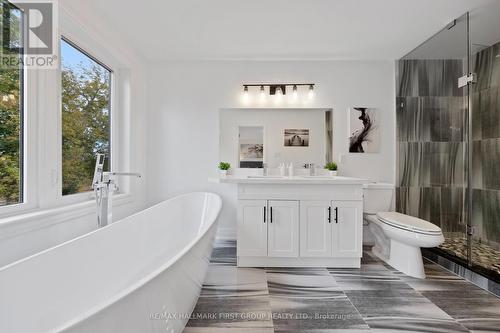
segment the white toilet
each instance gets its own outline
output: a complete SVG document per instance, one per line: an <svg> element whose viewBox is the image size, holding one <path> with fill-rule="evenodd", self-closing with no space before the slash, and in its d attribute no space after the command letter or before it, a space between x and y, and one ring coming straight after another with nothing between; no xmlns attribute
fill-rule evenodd
<svg viewBox="0 0 500 333"><path fill-rule="evenodd" d="M370 230L375 238L375 246L373 246L372 251L377 257L386 262L394 268L410 276L425 279L425 274L420 247L434 247L443 243L444 239L441 228L427 221L400 213L392 212L394 196L394 186L391 184L379 183L365 184L364 193L364 219L369 225Z"/></svg>

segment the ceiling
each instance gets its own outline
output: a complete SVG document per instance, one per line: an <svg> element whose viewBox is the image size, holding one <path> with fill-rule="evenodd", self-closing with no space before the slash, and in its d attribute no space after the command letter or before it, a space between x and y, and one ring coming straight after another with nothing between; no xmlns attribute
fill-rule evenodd
<svg viewBox="0 0 500 333"><path fill-rule="evenodd" d="M404 55L448 24L452 20L470 10L498 0L282 0L173 0L87 0L88 4L103 15L149 61L180 60L209 60L213 59L236 60L319 60L342 59L396 59Z"/></svg>

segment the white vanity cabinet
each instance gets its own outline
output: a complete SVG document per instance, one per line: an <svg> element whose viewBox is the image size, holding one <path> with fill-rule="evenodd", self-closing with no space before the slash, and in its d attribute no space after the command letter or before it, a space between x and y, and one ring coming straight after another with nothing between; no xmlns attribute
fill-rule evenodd
<svg viewBox="0 0 500 333"><path fill-rule="evenodd" d="M316 184L245 184L238 184L237 247L238 266L243 267L359 267L362 254L362 216L363 212L361 184L320 185Z"/></svg>
<svg viewBox="0 0 500 333"><path fill-rule="evenodd" d="M269 224L267 224L268 230L268 251L267 255L271 257L299 257L299 201L271 200L268 203Z"/></svg>
<svg viewBox="0 0 500 333"><path fill-rule="evenodd" d="M244 256L264 256L287 257L298 257L299 253L299 201L271 200L239 200L238 205L238 235L237 250L239 255Z"/></svg>
<svg viewBox="0 0 500 333"><path fill-rule="evenodd" d="M332 254L332 238L331 215L331 210L330 201L311 201L305 200L300 202L300 255L303 257L330 257Z"/></svg>
<svg viewBox="0 0 500 333"><path fill-rule="evenodd" d="M268 246L267 233L268 235L267 224L267 200L241 200L238 204L237 221L238 219L237 232L237 251L240 256L267 256Z"/></svg>
<svg viewBox="0 0 500 333"><path fill-rule="evenodd" d="M331 205L332 209L332 220L331 225L332 233L332 257L362 257L362 235L363 213L363 207L362 202L356 201L332 201Z"/></svg>

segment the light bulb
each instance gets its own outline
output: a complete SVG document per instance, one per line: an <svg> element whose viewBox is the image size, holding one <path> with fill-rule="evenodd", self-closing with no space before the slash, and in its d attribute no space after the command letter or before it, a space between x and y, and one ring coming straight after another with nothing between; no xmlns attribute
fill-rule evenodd
<svg viewBox="0 0 500 333"><path fill-rule="evenodd" d="M309 88L308 96L310 100L311 99L314 98L314 85L310 85Z"/></svg>
<svg viewBox="0 0 500 333"><path fill-rule="evenodd" d="M298 97L297 85L294 85L293 88L293 93L292 95L294 100L296 100Z"/></svg>
<svg viewBox="0 0 500 333"><path fill-rule="evenodd" d="M281 87L278 86L276 89L275 96L276 94L276 101L279 102L282 100L283 94Z"/></svg>
<svg viewBox="0 0 500 333"><path fill-rule="evenodd" d="M244 103L248 103L249 99L249 95L248 86L245 85L244 87L243 96L243 101Z"/></svg>
<svg viewBox="0 0 500 333"><path fill-rule="evenodd" d="M267 97L266 96L265 89L263 85L261 85L260 88L260 99L263 100Z"/></svg>

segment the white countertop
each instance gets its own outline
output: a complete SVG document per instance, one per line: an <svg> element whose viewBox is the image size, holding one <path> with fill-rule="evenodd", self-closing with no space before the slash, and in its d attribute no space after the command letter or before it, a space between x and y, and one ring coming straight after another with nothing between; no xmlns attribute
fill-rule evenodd
<svg viewBox="0 0 500 333"><path fill-rule="evenodd" d="M210 178L209 181L219 183L253 184L300 184L323 185L360 185L370 183L370 181L365 179L338 176L334 177L325 175L319 176L295 176L291 177L283 176L258 176L236 175L230 175L217 178Z"/></svg>

